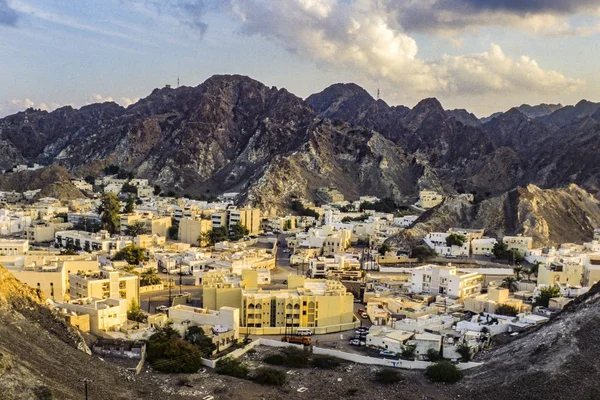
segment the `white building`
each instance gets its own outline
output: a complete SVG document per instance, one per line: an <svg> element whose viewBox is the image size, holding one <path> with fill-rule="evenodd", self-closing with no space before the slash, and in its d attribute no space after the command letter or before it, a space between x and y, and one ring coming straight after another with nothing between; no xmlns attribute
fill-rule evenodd
<svg viewBox="0 0 600 400"><path fill-rule="evenodd" d="M413 268L410 280L410 289L411 293L426 293L435 295L440 294L446 295L453 298L463 298L479 294L481 292L483 277L479 273L467 272L463 272L452 266L448 266L426 265L421 267Z"/></svg>
<svg viewBox="0 0 600 400"><path fill-rule="evenodd" d="M394 225L406 228L407 227L411 225L418 219L418 215L406 215L408 216L398 217L394 218L393 221Z"/></svg>
<svg viewBox="0 0 600 400"><path fill-rule="evenodd" d="M515 250L520 252L524 255L527 250L533 249L533 237L522 236L507 236L503 237L503 241L507 246L508 250Z"/></svg>
<svg viewBox="0 0 600 400"><path fill-rule="evenodd" d="M497 240L493 238L482 238L480 239L473 239L471 242L471 251L473 255L488 255L492 254L494 246L497 242Z"/></svg>
<svg viewBox="0 0 600 400"><path fill-rule="evenodd" d="M438 255L447 256L468 256L470 251L470 242L466 238L462 246L447 246L446 241L447 237L452 233L450 232L431 232L423 239L425 244L429 247L435 250Z"/></svg>
<svg viewBox="0 0 600 400"><path fill-rule="evenodd" d="M4 239L0 239L0 255L4 256L25 255L29 250L29 240Z"/></svg>
<svg viewBox="0 0 600 400"><path fill-rule="evenodd" d="M57 246L65 248L70 247L87 251L102 251L109 252L113 250L117 251L133 243L130 237L117 236L113 237L106 231L101 231L97 233L91 233L83 231L61 231L55 233L55 243Z"/></svg>

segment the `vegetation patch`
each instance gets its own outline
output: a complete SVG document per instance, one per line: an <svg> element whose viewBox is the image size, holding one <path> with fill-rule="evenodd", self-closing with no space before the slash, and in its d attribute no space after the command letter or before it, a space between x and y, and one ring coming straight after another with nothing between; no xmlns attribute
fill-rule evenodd
<svg viewBox="0 0 600 400"><path fill-rule="evenodd" d="M242 364L239 360L230 357L226 357L217 361L215 369L215 372L220 375L225 375L243 379L247 378L249 371L248 367Z"/></svg>
<svg viewBox="0 0 600 400"><path fill-rule="evenodd" d="M254 372L251 379L255 382L262 385L277 386L281 386L285 383L286 379L286 373L280 370L270 367L261 367Z"/></svg>
<svg viewBox="0 0 600 400"><path fill-rule="evenodd" d="M402 381L403 379L402 375L395 369L389 368L385 368L376 372L374 380L381 384L394 384Z"/></svg>
<svg viewBox="0 0 600 400"><path fill-rule="evenodd" d="M435 382L454 383L460 380L463 375L461 371L453 364L447 361L441 361L427 367L425 374L430 380Z"/></svg>
<svg viewBox="0 0 600 400"><path fill-rule="evenodd" d="M325 355L314 355L311 363L313 367L323 369L334 369L341 365L342 360L336 357L329 356Z"/></svg>

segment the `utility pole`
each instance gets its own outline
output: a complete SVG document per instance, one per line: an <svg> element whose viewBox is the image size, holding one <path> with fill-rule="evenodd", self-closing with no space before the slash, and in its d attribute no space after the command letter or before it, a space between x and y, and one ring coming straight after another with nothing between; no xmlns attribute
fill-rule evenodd
<svg viewBox="0 0 600 400"><path fill-rule="evenodd" d="M150 315L151 307L151 297L149 297L148 300L148 312Z"/></svg>
<svg viewBox="0 0 600 400"><path fill-rule="evenodd" d="M79 380L84 382L85 398L85 400L88 400L88 382L90 382L92 381L86 378L81 379Z"/></svg>
<svg viewBox="0 0 600 400"><path fill-rule="evenodd" d="M171 282L172 284L172 279L170 278L168 279L169 293L169 307L171 307L172 303L172 288Z"/></svg>

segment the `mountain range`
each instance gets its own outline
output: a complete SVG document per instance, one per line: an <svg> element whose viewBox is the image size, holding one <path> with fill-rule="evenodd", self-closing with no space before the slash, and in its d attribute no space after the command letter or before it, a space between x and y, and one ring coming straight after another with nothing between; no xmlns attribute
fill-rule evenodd
<svg viewBox="0 0 600 400"><path fill-rule="evenodd" d="M9 168L16 164L31 163L64 167L74 176L99 175L106 165L115 164L166 189L194 196L235 191L242 193L241 202L256 205L268 215L285 208L292 196L313 199L318 186L334 186L350 200L366 194L393 198L402 203L413 202L421 189L435 189L451 198L461 193L474 193L478 199L493 199L531 184L545 191L574 184L593 195L599 194L600 164L597 160L600 125L600 103L582 101L574 106L550 105L523 105L482 120L465 110L445 110L436 98L424 99L414 107L391 106L354 84L335 84L303 100L284 89L270 88L252 78L236 75L216 75L196 87L162 88L126 108L110 102L74 109L68 106L49 112L31 109L0 119L0 168Z"/></svg>

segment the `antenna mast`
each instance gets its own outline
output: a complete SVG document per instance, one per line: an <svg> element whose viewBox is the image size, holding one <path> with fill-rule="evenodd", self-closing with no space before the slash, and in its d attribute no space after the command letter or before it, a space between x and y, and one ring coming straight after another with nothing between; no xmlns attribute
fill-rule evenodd
<svg viewBox="0 0 600 400"><path fill-rule="evenodd" d="M380 90L378 87L377 92L377 100L381 99L380 98Z"/></svg>
<svg viewBox="0 0 600 400"><path fill-rule="evenodd" d="M177 80L177 89L180 85L180 80L178 75Z"/></svg>

